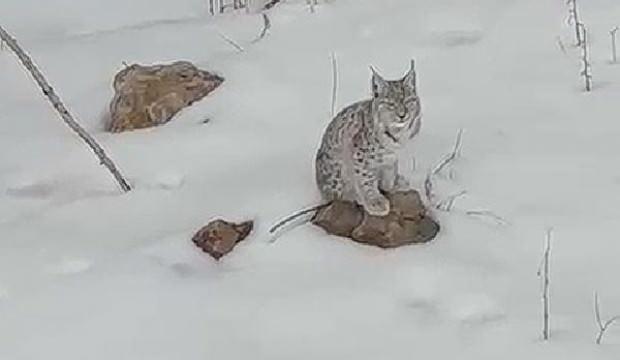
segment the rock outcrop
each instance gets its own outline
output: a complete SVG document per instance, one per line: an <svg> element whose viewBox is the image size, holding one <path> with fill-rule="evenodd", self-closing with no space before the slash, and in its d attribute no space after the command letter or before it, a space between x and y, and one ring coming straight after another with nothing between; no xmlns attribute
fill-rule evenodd
<svg viewBox="0 0 620 360"><path fill-rule="evenodd" d="M199 69L190 62L179 61L174 63L165 65L144 66L136 64L130 65L116 75L114 81L115 94L110 106L110 118L106 128L109 132L120 132L156 126L163 124L171 120L173 116L182 109L203 98L219 86L225 79L215 74Z"/></svg>
<svg viewBox="0 0 620 360"><path fill-rule="evenodd" d="M387 195L391 205L390 213L382 217L368 215L361 206L350 202L336 201L318 211L311 222L322 228L330 234L350 238L354 241L383 248L393 248L405 245L428 242L435 238L440 228L438 224L429 215L417 191L411 190L404 192L398 192Z"/></svg>

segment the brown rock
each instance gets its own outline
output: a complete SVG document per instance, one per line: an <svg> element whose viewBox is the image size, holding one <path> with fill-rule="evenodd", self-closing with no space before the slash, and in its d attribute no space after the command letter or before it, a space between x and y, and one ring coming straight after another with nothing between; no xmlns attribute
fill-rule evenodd
<svg viewBox="0 0 620 360"><path fill-rule="evenodd" d="M361 222L363 217L363 213L357 204L346 202L337 201L318 211L312 220L315 225L329 230L331 234L345 237L350 236L353 231ZM337 221L333 221L333 219L337 219Z"/></svg>
<svg viewBox="0 0 620 360"><path fill-rule="evenodd" d="M433 219L429 217L417 191L410 190L405 192L399 192L387 195L391 205L390 213L382 218L366 214L360 206L348 202L336 201L318 211L313 219L313 223L331 234L350 238L355 241L384 248L392 248L410 244L429 242L438 234L439 226Z"/></svg>
<svg viewBox="0 0 620 360"><path fill-rule="evenodd" d="M247 221L240 224L231 223L220 219L211 222L200 230L193 236L192 241L205 252L209 254L217 260L228 253L231 252L237 243L243 240L249 235L253 228L253 221Z"/></svg>
<svg viewBox="0 0 620 360"><path fill-rule="evenodd" d="M224 79L219 76L199 69L189 62L182 61L166 65L143 66L136 64L127 67L116 75L113 83L115 94L110 105L110 120L105 129L111 132L119 132L156 126L169 122L177 112L206 96L221 84Z"/></svg>

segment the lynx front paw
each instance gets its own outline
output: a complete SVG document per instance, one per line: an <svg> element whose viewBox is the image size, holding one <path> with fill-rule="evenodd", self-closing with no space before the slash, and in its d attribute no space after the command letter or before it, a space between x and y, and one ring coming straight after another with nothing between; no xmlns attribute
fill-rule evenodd
<svg viewBox="0 0 620 360"><path fill-rule="evenodd" d="M385 197L381 196L377 196L366 201L364 207L367 213L373 216L379 216L379 217L388 215L390 211L390 203Z"/></svg>

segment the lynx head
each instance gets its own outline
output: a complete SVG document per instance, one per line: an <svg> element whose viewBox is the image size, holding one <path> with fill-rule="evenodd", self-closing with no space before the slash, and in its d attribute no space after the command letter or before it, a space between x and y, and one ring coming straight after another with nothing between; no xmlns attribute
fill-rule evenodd
<svg viewBox="0 0 620 360"><path fill-rule="evenodd" d="M389 144L394 146L398 146L416 134L419 128L421 106L416 87L416 77L414 61L412 59L410 68L406 75L400 80L384 80L371 66L372 74L372 105L374 126L378 133L383 135L383 139Z"/></svg>

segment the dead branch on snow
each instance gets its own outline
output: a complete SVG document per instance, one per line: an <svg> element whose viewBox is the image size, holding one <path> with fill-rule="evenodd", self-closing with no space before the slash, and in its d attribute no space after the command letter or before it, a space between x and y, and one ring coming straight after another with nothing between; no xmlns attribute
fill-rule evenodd
<svg viewBox="0 0 620 360"><path fill-rule="evenodd" d="M53 89L33 62L29 55L20 47L15 39L0 26L0 38L17 56L22 64L28 71L41 89L43 93L53 106L67 126L72 130L85 142L98 158L101 164L107 168L119 184L123 191L127 192L131 190L130 185L122 175L113 162L107 155L104 150L96 141L73 117L64 105Z"/></svg>
<svg viewBox="0 0 620 360"><path fill-rule="evenodd" d="M240 52L244 52L245 50L243 47L234 40L223 33L217 30L216 31L216 32L220 38L221 38L226 42L234 47L234 48Z"/></svg>
<svg viewBox="0 0 620 360"><path fill-rule="evenodd" d="M256 39L251 42L255 43L263 39L267 34L271 28L271 22L267 14L266 13L262 13L263 23L263 27L259 35Z"/></svg>
<svg viewBox="0 0 620 360"><path fill-rule="evenodd" d="M594 292L594 304L595 318L599 331L596 338L596 344L601 344L604 335L607 330L612 324L618 320L620 320L620 316L615 316L603 322L601 317L600 310L598 293Z"/></svg>
<svg viewBox="0 0 620 360"><path fill-rule="evenodd" d="M339 79L337 58L335 53L331 53L332 73L332 83L331 106L331 113L332 119L336 114L337 91L338 87L338 77Z"/></svg>
<svg viewBox="0 0 620 360"><path fill-rule="evenodd" d="M543 281L542 299L543 305L543 329L542 334L545 341L549 340L550 328L550 299L549 295L550 281L550 267L551 245L552 228L549 228L546 233L545 248L544 254L540 265L537 274Z"/></svg>

